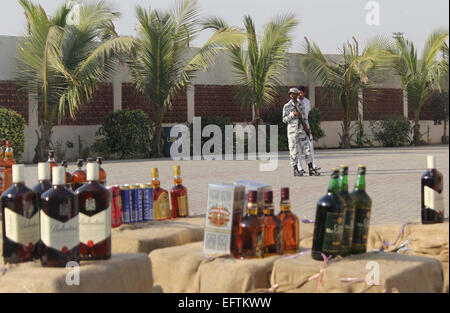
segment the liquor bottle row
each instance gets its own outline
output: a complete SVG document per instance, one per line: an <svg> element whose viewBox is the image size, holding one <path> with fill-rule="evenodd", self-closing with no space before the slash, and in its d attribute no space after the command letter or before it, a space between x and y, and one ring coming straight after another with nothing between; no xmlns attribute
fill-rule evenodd
<svg viewBox="0 0 450 313"><path fill-rule="evenodd" d="M365 181L366 167L361 165L358 167L356 180L354 189L350 194L348 191L348 166L341 165L340 170L333 168L332 171L327 193L317 202L313 238L312 257L317 260L323 260L323 254L327 257L334 257L340 255L344 256L352 254L366 253L369 226L371 213L372 201L365 189Z"/></svg>
<svg viewBox="0 0 450 313"><path fill-rule="evenodd" d="M9 140L6 141L6 147L3 151L3 144L0 140L0 194L5 190L9 188L12 184L12 165L15 164L13 149Z"/></svg>
<svg viewBox="0 0 450 313"><path fill-rule="evenodd" d="M165 220L173 218L184 217L189 216L189 211L187 189L182 183L181 172L180 166L174 166L174 185L170 191L170 200L168 191L160 186L159 173L158 168L152 168L152 182L143 184L123 185L122 186L116 185L109 187L112 194L112 211L113 227L119 227L122 223L126 224L156 220Z"/></svg>
<svg viewBox="0 0 450 313"><path fill-rule="evenodd" d="M24 165L18 164L12 166L12 186L3 192L1 196L3 249L3 258L6 263L18 263L40 258L42 266L57 267L66 266L67 262L83 260L110 259L111 253L111 223L110 192L99 180L99 163L89 162L87 166L86 183L74 191L67 187L66 170L63 166L53 166L50 176L50 163L38 163L38 169L39 183L30 190L25 184Z"/></svg>

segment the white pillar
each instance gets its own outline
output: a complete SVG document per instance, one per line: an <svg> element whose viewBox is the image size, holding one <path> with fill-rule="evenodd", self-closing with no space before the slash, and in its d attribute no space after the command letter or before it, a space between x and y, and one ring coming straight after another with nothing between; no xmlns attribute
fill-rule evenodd
<svg viewBox="0 0 450 313"><path fill-rule="evenodd" d="M33 159L35 153L34 149L37 143L37 138L36 131L38 131L39 124L38 123L38 102L36 96L29 92L28 97L28 118L27 125L25 128L25 141L24 146L23 161L26 163L31 163Z"/></svg>
<svg viewBox="0 0 450 313"><path fill-rule="evenodd" d="M403 90L403 114L407 119L408 117L408 94L406 90Z"/></svg>
<svg viewBox="0 0 450 313"><path fill-rule="evenodd" d="M364 90L360 89L358 91L358 114L359 114L361 118L361 122L364 119L363 114L364 103L363 102L363 91Z"/></svg>
<svg viewBox="0 0 450 313"><path fill-rule="evenodd" d="M315 107L315 83L311 81L308 86L309 100L310 100L311 108L314 107Z"/></svg>
<svg viewBox="0 0 450 313"><path fill-rule="evenodd" d="M195 89L194 85L189 85L187 88L186 92L187 94L187 120L189 123L193 123L193 119L195 114Z"/></svg>
<svg viewBox="0 0 450 313"><path fill-rule="evenodd" d="M122 82L121 75L119 71L117 71L114 76L113 79L113 107L114 111L121 110L122 108Z"/></svg>

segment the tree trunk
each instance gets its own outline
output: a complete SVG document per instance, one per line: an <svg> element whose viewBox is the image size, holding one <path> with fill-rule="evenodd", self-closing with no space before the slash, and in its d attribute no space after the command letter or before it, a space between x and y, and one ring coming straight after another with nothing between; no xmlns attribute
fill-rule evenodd
<svg viewBox="0 0 450 313"><path fill-rule="evenodd" d="M419 115L417 112L415 115L415 116L414 134L413 135L413 144L417 146L418 145L420 144L421 137L420 130Z"/></svg>
<svg viewBox="0 0 450 313"><path fill-rule="evenodd" d="M48 151L50 150L51 144L52 129L53 127L48 121L42 120L39 127L39 131L40 132L36 131L37 139L37 143L35 149L35 154L33 158L33 163L43 162L47 160Z"/></svg>
<svg viewBox="0 0 450 313"><path fill-rule="evenodd" d="M350 129L350 120L346 113L344 116L343 126L344 124L343 131L343 138L342 136L344 146L346 149L351 148L350 141L350 137L349 133Z"/></svg>

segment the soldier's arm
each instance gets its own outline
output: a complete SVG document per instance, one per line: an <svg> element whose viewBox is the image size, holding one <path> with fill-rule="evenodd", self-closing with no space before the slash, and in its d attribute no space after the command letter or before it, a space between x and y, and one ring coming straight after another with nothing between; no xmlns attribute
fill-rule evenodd
<svg viewBox="0 0 450 313"><path fill-rule="evenodd" d="M283 108L283 114L282 121L285 123L289 123L293 118L294 120L295 116L293 112L289 112L287 109L287 105L286 104Z"/></svg>

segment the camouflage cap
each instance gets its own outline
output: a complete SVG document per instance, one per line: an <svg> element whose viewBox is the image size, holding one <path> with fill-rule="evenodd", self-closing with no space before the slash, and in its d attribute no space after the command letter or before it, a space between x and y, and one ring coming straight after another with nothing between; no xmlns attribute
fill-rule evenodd
<svg viewBox="0 0 450 313"><path fill-rule="evenodd" d="M296 88L290 88L289 92L287 93L289 94L293 93L298 94L299 92L300 91Z"/></svg>

